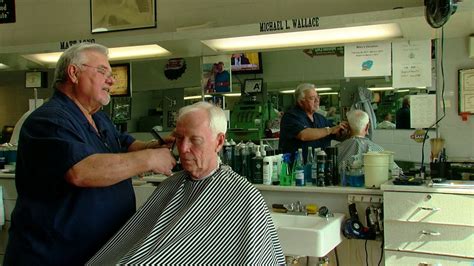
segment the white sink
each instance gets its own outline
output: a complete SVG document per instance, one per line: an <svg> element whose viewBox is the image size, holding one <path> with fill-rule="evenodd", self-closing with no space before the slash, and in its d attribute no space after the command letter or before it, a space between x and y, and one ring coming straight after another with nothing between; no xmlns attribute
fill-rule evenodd
<svg viewBox="0 0 474 266"><path fill-rule="evenodd" d="M342 241L341 226L344 219L344 214L339 213L335 213L334 217L324 218L314 215L304 216L280 213L272 213L272 218L275 225L282 248L285 255L311 256L316 257L322 257L326 255Z"/></svg>

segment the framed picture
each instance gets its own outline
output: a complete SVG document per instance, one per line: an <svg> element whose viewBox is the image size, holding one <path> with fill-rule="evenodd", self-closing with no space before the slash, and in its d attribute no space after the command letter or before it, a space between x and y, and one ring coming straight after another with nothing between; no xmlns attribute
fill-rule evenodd
<svg viewBox="0 0 474 266"><path fill-rule="evenodd" d="M262 93L263 79L246 79L244 84L243 93L247 94L251 94Z"/></svg>
<svg viewBox="0 0 474 266"><path fill-rule="evenodd" d="M132 102L130 97L117 97L112 100L111 120L115 123L121 123L123 122L131 119L131 106Z"/></svg>
<svg viewBox="0 0 474 266"><path fill-rule="evenodd" d="M137 29L148 28L156 28L156 0L90 0L91 33L97 33Z"/></svg>
<svg viewBox="0 0 474 266"><path fill-rule="evenodd" d="M112 65L112 74L115 80L115 82L111 88L110 89L110 94L112 97L121 96L125 96L130 97L131 95L130 78L130 64L126 63L127 64L120 64Z"/></svg>
<svg viewBox="0 0 474 266"><path fill-rule="evenodd" d="M45 71L28 71L26 72L25 73L25 88L47 88L48 86L48 73Z"/></svg>
<svg viewBox="0 0 474 266"><path fill-rule="evenodd" d="M474 69L462 69L458 71L459 78L459 86L458 90L459 96L458 110L459 114L464 113L474 114Z"/></svg>

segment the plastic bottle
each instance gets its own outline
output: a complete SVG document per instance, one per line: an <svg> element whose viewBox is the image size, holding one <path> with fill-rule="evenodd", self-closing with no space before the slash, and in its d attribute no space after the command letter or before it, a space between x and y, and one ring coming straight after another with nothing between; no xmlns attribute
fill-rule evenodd
<svg viewBox="0 0 474 266"><path fill-rule="evenodd" d="M304 167L304 176L306 185L308 185L312 184L312 172L313 154L313 149L310 145L308 148L306 160Z"/></svg>
<svg viewBox="0 0 474 266"><path fill-rule="evenodd" d="M263 164L263 158L261 155L260 148L259 150L259 145L257 145L256 148L255 158L254 156L251 161L252 161L251 166L252 164L252 183L257 184L263 184L263 174L262 170Z"/></svg>
<svg viewBox="0 0 474 266"><path fill-rule="evenodd" d="M326 154L324 150L320 150L317 154L317 155L318 175L316 185L319 186L325 186L325 171L326 165L325 167L326 161Z"/></svg>
<svg viewBox="0 0 474 266"><path fill-rule="evenodd" d="M350 168L347 179L349 186L354 187L364 187L364 172L363 172L361 156L355 155L353 157L353 162Z"/></svg>
<svg viewBox="0 0 474 266"><path fill-rule="evenodd" d="M273 156L267 156L264 148L262 149L263 165L262 177L263 179L263 184L267 185L271 185L272 183L273 175L272 177L273 171Z"/></svg>
<svg viewBox="0 0 474 266"><path fill-rule="evenodd" d="M305 186L305 182L304 169L303 161L302 157L303 157L301 148L299 148L298 151L298 153L293 170L294 174L295 184L297 186Z"/></svg>
<svg viewBox="0 0 474 266"><path fill-rule="evenodd" d="M283 155L281 154L274 154L276 155L272 156L272 184L274 185L278 185L280 184L280 180L279 178L281 169L281 165L283 157Z"/></svg>
<svg viewBox="0 0 474 266"><path fill-rule="evenodd" d="M289 153L287 153L282 155L281 169L279 179L280 177L280 186L290 186L291 184L291 174L290 167L291 154Z"/></svg>

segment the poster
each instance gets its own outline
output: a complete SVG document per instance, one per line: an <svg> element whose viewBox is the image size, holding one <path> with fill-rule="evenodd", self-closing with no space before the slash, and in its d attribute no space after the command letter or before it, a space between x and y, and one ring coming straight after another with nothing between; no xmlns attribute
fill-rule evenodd
<svg viewBox="0 0 474 266"><path fill-rule="evenodd" d="M369 43L351 44L345 45L344 52L344 77L348 78L351 77L363 77L386 76L391 76L391 44L388 42L377 42L375 43Z"/></svg>
<svg viewBox="0 0 474 266"><path fill-rule="evenodd" d="M202 87L205 93L224 93L231 92L231 67L230 56L226 55L220 55L218 56L211 56L203 57L202 72Z"/></svg>
<svg viewBox="0 0 474 266"><path fill-rule="evenodd" d="M393 61L393 88L431 87L432 82L431 47L431 40L424 40L420 41L401 41L392 43Z"/></svg>
<svg viewBox="0 0 474 266"><path fill-rule="evenodd" d="M436 121L436 94L428 94L424 95L410 95L410 122L411 128L428 128L434 125Z"/></svg>

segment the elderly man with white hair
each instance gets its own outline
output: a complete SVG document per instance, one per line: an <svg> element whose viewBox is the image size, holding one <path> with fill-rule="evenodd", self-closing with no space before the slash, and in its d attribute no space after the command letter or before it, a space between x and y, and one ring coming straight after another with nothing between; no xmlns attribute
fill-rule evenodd
<svg viewBox="0 0 474 266"><path fill-rule="evenodd" d="M351 166L354 160L353 156L356 155L362 156L362 154L371 151L382 151L385 149L368 138L366 136L368 133L370 125L369 117L367 113L361 110L356 109L350 111L346 114L349 125L350 131L350 137L337 145L338 153L338 158L339 170L342 166L342 162L345 161L347 166Z"/></svg>
<svg viewBox="0 0 474 266"><path fill-rule="evenodd" d="M96 255L89 263L94 265L125 264L143 265L160 264L274 265L286 264L277 234L265 201L259 191L244 178L218 162L218 152L224 145L226 129L226 118L222 109L206 102L200 102L181 109L178 116L177 125L174 133L181 163L184 170L168 178L158 186L149 199L127 223Z"/></svg>

